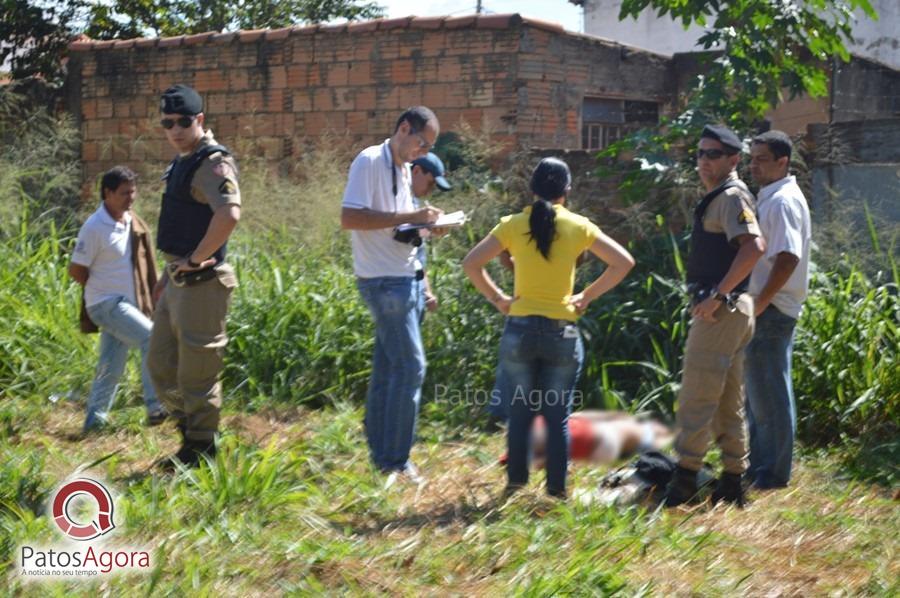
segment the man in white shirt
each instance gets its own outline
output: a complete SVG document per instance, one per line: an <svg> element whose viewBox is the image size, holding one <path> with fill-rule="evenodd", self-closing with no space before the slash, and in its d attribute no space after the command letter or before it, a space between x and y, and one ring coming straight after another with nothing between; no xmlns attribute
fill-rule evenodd
<svg viewBox="0 0 900 598"><path fill-rule="evenodd" d="M750 440L750 463L746 479L761 489L787 486L790 478L793 443L796 430L796 413L791 380L791 360L794 329L808 291L811 229L810 215L806 200L794 177L788 175L792 146L790 138L783 132L773 130L758 136L752 141L750 169L753 179L760 187L758 195L758 220L767 245L765 256L757 262L751 275L749 291L755 297L756 327L752 341L747 347L745 368L746 406Z"/></svg>
<svg viewBox="0 0 900 598"><path fill-rule="evenodd" d="M443 212L431 205L415 209L412 195L410 162L426 154L434 144L439 133L439 121L431 110L422 105L407 110L398 118L393 135L381 144L366 148L356 157L351 165L342 204L341 223L343 229L351 231L354 270L361 295L369 308L375 323L375 346L366 404L365 427L372 461L379 470L391 475L390 482L400 475L413 482L421 482L415 467L409 459L426 365L419 325L418 307L423 281L417 271L417 246L394 239L394 228L403 223L423 224L435 222Z"/></svg>
<svg viewBox="0 0 900 598"><path fill-rule="evenodd" d="M140 347L142 355L141 374L149 425L161 424L168 415L159 402L148 373L146 360L151 330L149 290L153 285L134 273L141 272L155 281L156 273L148 231L138 217L130 212L136 196L136 174L127 168L118 165L103 175L101 182L102 204L81 227L69 268L69 275L84 288L84 305L90 319L101 331L99 359L87 406L84 428L85 433L106 425L118 383L124 371L129 347ZM144 250L134 242L138 234L147 238L148 244ZM137 267L139 258L153 265Z"/></svg>

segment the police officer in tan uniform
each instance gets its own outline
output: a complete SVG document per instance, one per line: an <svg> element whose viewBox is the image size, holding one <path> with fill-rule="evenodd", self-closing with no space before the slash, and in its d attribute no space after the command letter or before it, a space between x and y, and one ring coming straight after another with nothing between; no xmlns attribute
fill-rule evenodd
<svg viewBox="0 0 900 598"><path fill-rule="evenodd" d="M148 359L150 373L160 399L175 419L183 438L182 446L169 463L177 461L189 466L196 466L203 455L214 456L222 397L220 376L227 339L225 321L232 291L237 283L234 270L226 261L226 244L240 217L241 203L236 164L228 149L216 142L211 131L205 131L201 96L189 86L177 85L163 92L160 105L162 115L161 124L168 142L179 153L165 172L166 185L159 218L157 246L163 253L167 265L155 292L161 295L156 309Z"/></svg>
<svg viewBox="0 0 900 598"><path fill-rule="evenodd" d="M677 402L677 434L675 445L679 464L666 493L666 506L676 506L691 500L697 492L697 473L701 467L711 439L715 439L721 450L724 471L713 493L713 502L722 500L740 505L744 502L740 479L747 466L747 447L743 405L743 350L752 337L754 326L754 305L747 289L749 276L756 262L763 254L765 246L756 218L754 197L735 172L742 146L740 139L724 126L707 125L702 132L697 153L699 175L707 192L695 209L687 277L692 309L692 319L685 349L682 385Z"/></svg>

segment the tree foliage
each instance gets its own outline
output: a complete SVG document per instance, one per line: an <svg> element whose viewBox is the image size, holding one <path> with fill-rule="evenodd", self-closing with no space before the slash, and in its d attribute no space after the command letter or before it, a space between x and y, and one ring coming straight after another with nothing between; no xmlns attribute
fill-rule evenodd
<svg viewBox="0 0 900 598"><path fill-rule="evenodd" d="M89 21L85 34L96 39L127 39L144 35L165 36L245 29L276 28L303 23L319 23L341 18L353 20L383 16L383 9L376 2L359 0L167 0L161 2L153 0L116 0L111 3L98 1L90 2L88 7Z"/></svg>
<svg viewBox="0 0 900 598"><path fill-rule="evenodd" d="M613 160L625 155L636 159L601 167L601 174L623 174L621 189L626 201L639 201L659 188L682 188L694 180L692 155L677 149L692 146L705 123L722 121L742 133L748 132L761 121L766 113L784 100L784 90L792 98L803 93L818 98L828 94L829 71L835 61L850 59L846 44L850 40L855 11L859 9L870 18L878 18L869 0L622 0L619 20L636 17L646 8L654 9L660 19L668 15L686 28L696 24L706 29L698 41L698 51L708 50L705 64L689 92L680 96L678 115L663 120L658 130L642 130L608 147L600 153L601 158Z"/></svg>
<svg viewBox="0 0 900 598"><path fill-rule="evenodd" d="M95 39L127 39L144 36L170 36L206 32L285 27L296 24L326 22L341 18L352 20L380 17L384 9L372 0L0 0L0 64L7 64L13 78L18 79L34 76L56 81L61 77L63 60L68 42L81 33Z"/></svg>
<svg viewBox="0 0 900 598"><path fill-rule="evenodd" d="M845 42L851 40L854 10L860 9L871 18L878 18L868 0L623 0L618 19L636 17L647 7L655 9L659 18L668 14L687 28L693 24L706 28L706 32L698 41L699 48L721 52L699 86L695 104L715 111L728 122L737 123L758 118L782 101L782 89L788 89L791 98L803 92L817 98L828 94L827 67L833 59L849 60Z"/></svg>
<svg viewBox="0 0 900 598"><path fill-rule="evenodd" d="M51 77L58 71L60 58L68 43L73 31L71 24L77 15L78 7L70 2L43 2L39 4L28 0L0 0L0 60L1 70L8 69L13 78L21 79L33 76Z"/></svg>

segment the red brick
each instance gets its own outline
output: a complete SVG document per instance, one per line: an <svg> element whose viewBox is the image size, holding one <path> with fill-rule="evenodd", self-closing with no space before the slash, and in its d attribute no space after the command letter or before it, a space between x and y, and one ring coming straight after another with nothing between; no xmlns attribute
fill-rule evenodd
<svg viewBox="0 0 900 598"><path fill-rule="evenodd" d="M345 87L341 88L333 88L333 99L334 103L331 110L340 111L344 111L353 110L354 106L354 98L355 92L354 88Z"/></svg>
<svg viewBox="0 0 900 598"><path fill-rule="evenodd" d="M111 118L113 115L113 104L111 98L99 98L97 101L97 118L102 119Z"/></svg>
<svg viewBox="0 0 900 598"><path fill-rule="evenodd" d="M348 71L349 63L332 63L328 68L326 86L333 87L346 86L348 83Z"/></svg>
<svg viewBox="0 0 900 598"><path fill-rule="evenodd" d="M249 75L246 69L233 69L228 73L227 82L227 89L233 92L240 92L250 89Z"/></svg>
<svg viewBox="0 0 900 598"><path fill-rule="evenodd" d="M375 48L375 40L373 36L368 35L363 38L356 38L354 41L354 48L353 59L357 61L368 61L372 59L372 55Z"/></svg>
<svg viewBox="0 0 900 598"><path fill-rule="evenodd" d="M241 94L243 96L242 101L246 112L257 112L261 111L265 108L265 104L262 92L258 91L254 91Z"/></svg>
<svg viewBox="0 0 900 598"><path fill-rule="evenodd" d="M98 102L97 99L83 99L81 103L81 115L82 119L87 120L92 120L97 118L97 106Z"/></svg>
<svg viewBox="0 0 900 598"><path fill-rule="evenodd" d="M333 90L329 88L323 88L319 89L316 89L313 94L313 110L319 112L331 110L334 104L333 94Z"/></svg>
<svg viewBox="0 0 900 598"><path fill-rule="evenodd" d="M87 141L82 144L82 161L88 162L97 160L99 155L99 147L97 142Z"/></svg>
<svg viewBox="0 0 900 598"><path fill-rule="evenodd" d="M354 108L359 111L366 111L375 109L377 102L377 98L375 89L371 87L357 89L354 98Z"/></svg>
<svg viewBox="0 0 900 598"><path fill-rule="evenodd" d="M355 86L369 85L372 83L371 68L371 64L368 62L354 62L349 65L348 78L348 85Z"/></svg>
<svg viewBox="0 0 900 598"><path fill-rule="evenodd" d="M394 84L412 83L416 81L416 77L415 66L412 60L404 59L397 59L392 62L391 69L391 79Z"/></svg>
<svg viewBox="0 0 900 598"><path fill-rule="evenodd" d="M310 112L313 108L313 92L306 90L298 90L293 92L292 97L293 112Z"/></svg>
<svg viewBox="0 0 900 598"><path fill-rule="evenodd" d="M424 93L422 85L407 85L398 87L398 99L400 108L405 108L417 105L421 105L423 102L423 97Z"/></svg>
<svg viewBox="0 0 900 598"><path fill-rule="evenodd" d="M193 85L198 92L220 91L224 91L228 89L229 78L226 78L220 70L209 70L205 71L195 71Z"/></svg>
<svg viewBox="0 0 900 598"><path fill-rule="evenodd" d="M346 127L349 132L355 134L363 134L368 132L368 113L364 111L354 111L346 113Z"/></svg>
<svg viewBox="0 0 900 598"><path fill-rule="evenodd" d="M267 87L273 89L284 89L287 85L287 74L286 67L282 66L273 66L268 68Z"/></svg>
<svg viewBox="0 0 900 598"><path fill-rule="evenodd" d="M299 88L305 88L308 83L308 67L305 65L292 65L287 67L286 74L287 79L286 83L287 87L294 89Z"/></svg>
<svg viewBox="0 0 900 598"><path fill-rule="evenodd" d="M264 111L271 113L278 113L284 110L285 99L284 90L280 89L273 89L271 90L267 90L263 92L265 102L264 105Z"/></svg>
<svg viewBox="0 0 900 598"><path fill-rule="evenodd" d="M327 64L312 64L308 71L308 78L307 85L311 87L315 87L323 85L326 80L327 74Z"/></svg>

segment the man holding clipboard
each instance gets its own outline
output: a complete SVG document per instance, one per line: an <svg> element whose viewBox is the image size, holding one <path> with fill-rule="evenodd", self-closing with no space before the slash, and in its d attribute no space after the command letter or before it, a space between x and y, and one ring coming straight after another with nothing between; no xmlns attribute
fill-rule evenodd
<svg viewBox="0 0 900 598"><path fill-rule="evenodd" d="M423 277L418 259L419 246L397 234L396 228L403 224L432 225L444 214L440 209L429 206L416 209L412 191L412 173L409 163L427 155L439 135L439 121L431 110L421 105L406 109L398 118L392 137L359 153L351 165L342 203L341 227L351 231L354 272L357 278L357 286L372 315L375 326L375 346L366 402L365 429L372 461L381 472L389 475L387 486L399 479L418 484L423 481L409 457L413 440L426 363L419 325L419 307L423 291Z"/></svg>

